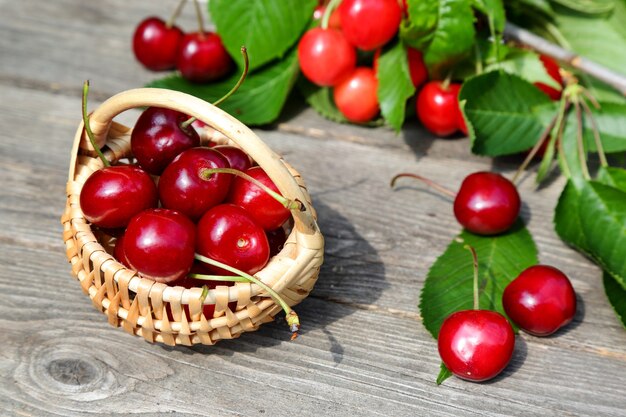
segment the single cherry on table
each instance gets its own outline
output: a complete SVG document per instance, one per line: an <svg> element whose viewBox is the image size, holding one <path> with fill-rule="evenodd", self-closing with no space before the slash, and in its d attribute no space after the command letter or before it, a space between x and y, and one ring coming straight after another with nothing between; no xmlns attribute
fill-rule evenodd
<svg viewBox="0 0 626 417"><path fill-rule="evenodd" d="M447 83L439 81L430 81L425 84L418 94L416 107L417 111L417 115L420 121L428 131L442 137L448 136L463 128L460 124L461 115L458 102L458 95L461 85L457 83Z"/></svg>
<svg viewBox="0 0 626 417"><path fill-rule="evenodd" d="M340 30L331 28L314 28L309 30L303 35L298 44L298 56L300 67L305 77L315 84L321 86L334 86L352 72L356 66L356 52L354 48L346 39L344 35Z"/></svg>
<svg viewBox="0 0 626 417"><path fill-rule="evenodd" d="M142 21L135 30L133 37L133 51L138 61L148 69L155 71L161 71L174 69L179 46L184 36L183 31L176 26L168 24L158 17L149 17Z"/></svg>
<svg viewBox="0 0 626 417"><path fill-rule="evenodd" d="M336 106L345 117L352 122L359 123L367 122L373 119L380 111L377 95L378 82L374 70L367 67L357 67L353 72L333 88L333 96Z"/></svg>
<svg viewBox="0 0 626 417"><path fill-rule="evenodd" d="M180 44L176 61L176 67L184 78L195 83L204 83L217 80L225 76L230 73L234 66L232 59L223 45L221 39L217 34L209 32L193 32L185 35Z"/></svg>
<svg viewBox="0 0 626 417"><path fill-rule="evenodd" d="M552 334L572 321L576 312L576 294L570 281L565 274L556 268L545 265L536 265L526 269L504 289L502 300L504 309L508 317L523 330L530 334L537 336L546 336Z"/></svg>

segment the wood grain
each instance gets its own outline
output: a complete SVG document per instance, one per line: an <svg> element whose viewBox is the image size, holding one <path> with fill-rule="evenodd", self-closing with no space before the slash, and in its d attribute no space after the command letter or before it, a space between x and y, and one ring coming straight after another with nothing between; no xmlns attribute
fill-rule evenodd
<svg viewBox="0 0 626 417"><path fill-rule="evenodd" d="M257 130L257 134L301 172L312 195L327 245L324 265L313 293L297 309L303 323L302 336L292 343L283 321L264 325L259 331L211 347L175 348L153 345L109 326L71 277L64 256L60 225L71 142L80 116L79 85L89 77L94 88L90 109L113 93L137 86L156 75L142 71L133 60L128 43L129 33L140 18L173 7L172 2L80 2L76 0L0 2L0 7L0 126L4 132L0 147L0 322L4 343L0 353L0 408L3 415L67 416L177 413L204 416L284 416L291 415L374 416L457 415L626 416L623 379L626 374L626 337L603 294L600 271L591 262L564 245L552 230L552 212L564 181L557 179L536 191L530 177L522 183L523 215L539 247L541 261L562 268L571 278L580 300L576 322L549 339L518 335L514 360L501 376L488 384L474 384L451 378L438 388L433 382L440 366L435 342L421 325L416 302L428 268L459 230L451 212L450 201L416 183L402 182L394 191L388 187L389 178L401 170L424 173L454 190L468 172L493 169L511 174L518 160L491 160L469 155L467 139L435 140L418 128L410 127L398 136L386 128L368 129L328 123L304 108L295 108L271 128ZM128 112L121 121L131 124L138 112ZM185 14L183 22L193 29L193 14ZM81 50L100 52L88 58L81 55Z"/></svg>

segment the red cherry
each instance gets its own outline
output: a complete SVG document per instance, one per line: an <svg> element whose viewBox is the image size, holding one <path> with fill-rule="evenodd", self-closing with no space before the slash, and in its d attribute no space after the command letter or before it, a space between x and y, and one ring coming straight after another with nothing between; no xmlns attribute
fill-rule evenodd
<svg viewBox="0 0 626 417"><path fill-rule="evenodd" d="M438 348L442 361L453 374L461 378L473 381L484 381L492 378L499 374L509 363L514 350L515 336L511 326L505 317L495 311L481 310L464 310L452 314L446 318L441 327L438 339Z"/></svg>
<svg viewBox="0 0 626 417"><path fill-rule="evenodd" d="M454 201L454 214L461 225L471 232L482 235L494 235L508 230L514 223L518 217L521 205L520 197L514 184L500 174L489 172L477 172L467 176L462 183Z"/></svg>
<svg viewBox="0 0 626 417"><path fill-rule="evenodd" d="M238 269L249 274L253 274L259 271L267 264L269 257L269 244L264 231L252 218L247 211L240 207L232 204L224 204L213 207L201 218L197 226L197 240L196 249L199 254ZM206 265L210 270L219 275L236 275L230 272L211 265Z"/></svg>
<svg viewBox="0 0 626 417"><path fill-rule="evenodd" d="M570 281L565 274L556 268L544 265L536 265L526 269L505 288L502 301L504 309L509 318L522 329L531 334L538 336L548 336L572 321L576 311L576 296Z"/></svg>
<svg viewBox="0 0 626 417"><path fill-rule="evenodd" d="M168 27L164 21L156 17L151 17L142 21L136 29L133 38L133 51L138 61L147 68L154 71L169 70L175 68L176 57L179 46L183 38L184 34L182 30L175 26Z"/></svg>
<svg viewBox="0 0 626 417"><path fill-rule="evenodd" d="M331 86L335 85L348 75L356 67L356 52L353 47L348 42L341 31L334 29L330 29L315 28L306 32L299 42L298 47L298 57L301 70L308 80L316 84L322 86Z"/></svg>
<svg viewBox="0 0 626 417"><path fill-rule="evenodd" d="M194 258L195 234L195 226L190 220L181 214L172 210L162 209L150 209L144 211L133 218L129 224L124 237L124 250L128 264L142 276L160 282L167 283L185 276L191 269Z"/></svg>
<svg viewBox="0 0 626 417"><path fill-rule="evenodd" d="M341 26L347 40L358 48L365 50L373 50L382 46L388 42L396 33L402 18L402 10L397 0L343 0L338 9L340 16Z"/></svg>
<svg viewBox="0 0 626 417"><path fill-rule="evenodd" d="M226 197L232 179L232 175L220 173L211 175L206 179L203 170L217 168L229 168L227 159L220 153L211 148L197 147L186 150L173 160L163 172L160 178L158 188L159 196L163 207L178 211L195 221L199 219L207 210L223 201Z"/></svg>
<svg viewBox="0 0 626 417"><path fill-rule="evenodd" d="M549 57L544 55L540 55L539 58L542 62L548 74L552 78L560 85L564 84L560 72L560 67L556 61ZM555 101L560 99L562 94L562 90L563 89L559 90L540 82L533 83L536 86L546 94L553 100Z"/></svg>
<svg viewBox="0 0 626 417"><path fill-rule="evenodd" d="M135 166L112 166L94 172L84 183L80 196L80 206L86 219L93 224L105 228L117 228L126 226L133 216L146 209L157 206L157 191L154 182L146 172Z"/></svg>
<svg viewBox="0 0 626 417"><path fill-rule="evenodd" d="M150 107L139 116L131 135L131 150L141 167L153 175L160 175L167 165L178 155L185 150L200 145L200 138L196 131L190 126L183 127L183 123L191 117L180 112L164 108Z"/></svg>
<svg viewBox="0 0 626 417"><path fill-rule="evenodd" d="M199 83L214 81L227 75L233 67L233 62L223 45L219 35L212 33L207 32L203 33L191 33L186 35L181 42L176 62L176 67L184 78L192 82Z"/></svg>
<svg viewBox="0 0 626 417"><path fill-rule="evenodd" d="M233 181L228 196L227 201L245 209L258 225L265 230L273 230L282 226L290 217L290 211L265 191L251 182L241 177L236 177ZM280 193L277 187L261 167L255 166L244 172L275 192Z"/></svg>
<svg viewBox="0 0 626 417"><path fill-rule="evenodd" d="M129 264L124 251L124 235L120 235L122 236L118 237L115 245L113 255L116 260L128 268L130 268L130 264Z"/></svg>
<svg viewBox="0 0 626 417"><path fill-rule="evenodd" d="M345 79L335 86L333 93L335 103L343 115L349 120L356 123L360 123L370 121L378 114L380 110L377 97L377 89L378 83L373 69L365 67L358 67Z"/></svg>
<svg viewBox="0 0 626 417"><path fill-rule="evenodd" d="M438 136L448 136L455 132L459 127L458 122L459 113L458 98L459 84L451 83L446 89L441 81L432 81L425 84L418 95L417 102L417 114L419 119L426 129Z"/></svg>
<svg viewBox="0 0 626 417"><path fill-rule="evenodd" d="M237 170L244 172L252 166L252 161L250 157L241 149L237 147L229 145L218 145L213 147L213 149L219 151L228 161L230 167Z"/></svg>
<svg viewBox="0 0 626 417"><path fill-rule="evenodd" d="M410 75L413 85L417 88L427 81L428 77L428 71L426 66L423 60L422 52L416 49L408 47L407 52L408 62Z"/></svg>
<svg viewBox="0 0 626 417"><path fill-rule="evenodd" d="M267 236L270 249L270 257L277 255L283 248L287 238L286 231L282 227L277 229L269 231L266 231L266 236Z"/></svg>

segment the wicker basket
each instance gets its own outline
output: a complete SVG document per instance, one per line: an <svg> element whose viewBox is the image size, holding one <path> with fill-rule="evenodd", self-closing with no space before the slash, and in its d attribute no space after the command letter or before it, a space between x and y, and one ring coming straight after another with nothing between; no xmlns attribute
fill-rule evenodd
<svg viewBox="0 0 626 417"><path fill-rule="evenodd" d="M80 209L79 196L85 180L95 171L103 167L85 133L82 122L77 131L70 161L66 208L61 220L67 256L75 276L96 307L106 315L111 326L120 326L129 333L144 337L148 341L174 345L213 344L218 340L238 337L242 332L257 330L260 324L271 321L281 309L257 284L239 282L231 286L219 286L209 291L203 304L215 304L215 317L206 317L202 314L201 289L170 286L140 277L111 256L111 237L103 236L91 228ZM285 197L299 200L306 206L304 211L292 212L293 228L283 249L255 276L279 294L290 306L299 303L308 295L316 282L323 259L323 239L316 222L316 217L308 193L300 175L255 135L250 129L228 114L206 102L184 93L159 89L135 89L120 93L107 100L90 115L90 125L106 158L112 162L130 157L130 139L131 129L113 121L114 117L128 109L145 106L155 106L178 110L201 120L229 142L243 149L265 170ZM234 302L237 306L234 312L227 305Z"/></svg>

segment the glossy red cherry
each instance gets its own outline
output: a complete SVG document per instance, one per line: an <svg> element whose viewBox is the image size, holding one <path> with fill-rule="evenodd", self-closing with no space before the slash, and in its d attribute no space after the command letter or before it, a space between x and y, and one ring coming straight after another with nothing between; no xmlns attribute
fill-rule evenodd
<svg viewBox="0 0 626 417"><path fill-rule="evenodd" d="M246 179L237 176L233 181L228 196L227 201L245 209L258 225L265 230L273 230L282 226L291 216L290 211L277 201L264 190ZM244 172L272 190L280 194L279 190L263 169L257 166L249 169Z"/></svg>
<svg viewBox="0 0 626 417"><path fill-rule="evenodd" d="M463 181L454 201L454 214L461 225L471 232L482 235L492 235L504 232L512 226L518 217L521 205L520 197L514 184L500 174L489 172L477 172L467 176Z"/></svg>
<svg viewBox="0 0 626 417"><path fill-rule="evenodd" d="M454 133L459 128L458 121L459 116L458 93L460 88L460 84L450 83L446 88L441 81L432 81L425 84L419 92L417 100L417 114L419 119L426 129L438 136L448 136Z"/></svg>
<svg viewBox="0 0 626 417"><path fill-rule="evenodd" d="M250 157L241 149L235 146L227 145L218 145L213 147L213 149L218 151L227 159L229 164L231 168L244 172L252 166L252 161Z"/></svg>
<svg viewBox="0 0 626 417"><path fill-rule="evenodd" d="M269 245L265 232L252 218L247 211L240 207L232 204L224 204L213 207L201 218L197 226L197 242L196 249L199 254L230 266L249 274L253 274L259 271L267 264L269 257ZM211 265L206 266L217 275L236 275L230 272Z"/></svg>
<svg viewBox="0 0 626 417"><path fill-rule="evenodd" d="M193 127L183 125L190 117L183 113L165 108L149 107L139 116L131 135L131 150L141 167L153 175L159 175L173 159L185 150L200 145L200 140L199 136Z"/></svg>
<svg viewBox="0 0 626 417"><path fill-rule="evenodd" d="M164 21L156 17L151 17L142 21L136 29L133 38L133 51L138 61L147 68L154 71L168 70L173 69L175 65L178 48L183 38L184 34L181 29L175 26L168 27Z"/></svg>
<svg viewBox="0 0 626 417"><path fill-rule="evenodd" d="M572 321L576 311L576 295L570 281L565 274L556 268L544 265L536 265L526 269L505 288L502 301L504 309L509 318L523 330L537 336L548 336Z"/></svg>
<svg viewBox="0 0 626 417"><path fill-rule="evenodd" d="M335 103L342 114L349 120L356 123L363 123L371 120L378 114L380 110L377 97L377 89L378 83L375 73L371 68L363 67L358 67L346 78L333 88L333 96Z"/></svg>
<svg viewBox="0 0 626 417"><path fill-rule="evenodd" d="M151 177L143 170L135 166L112 166L94 172L84 183L80 196L80 206L86 219L93 224L105 228L114 228L125 227L133 216L146 209L157 206L157 189Z"/></svg>
<svg viewBox="0 0 626 417"><path fill-rule="evenodd" d="M270 257L277 255L282 249L287 239L287 235L285 230L282 227L277 229L269 231L266 231L266 234L270 248Z"/></svg>
<svg viewBox="0 0 626 417"><path fill-rule="evenodd" d="M544 55L540 55L539 58L542 62L548 74L552 78L560 85L564 84L560 72L560 68L557 62L551 58ZM562 93L562 89L555 89L555 88L540 82L533 83L536 86L546 94L553 100L560 100Z"/></svg>
<svg viewBox="0 0 626 417"><path fill-rule="evenodd" d="M414 87L418 88L428 80L428 71L426 66L423 60L422 52L416 49L408 47L407 50L407 56L410 75Z"/></svg>
<svg viewBox="0 0 626 417"><path fill-rule="evenodd" d="M301 70L307 79L316 84L322 86L331 86L335 85L353 71L356 65L356 52L353 46L349 44L341 31L334 29L313 28L305 33L298 43L298 57Z"/></svg>
<svg viewBox="0 0 626 417"><path fill-rule="evenodd" d="M343 0L339 7L339 11L342 30L350 43L363 50L373 50L382 46L388 42L397 33L402 17L402 10L397 0Z"/></svg>
<svg viewBox="0 0 626 417"><path fill-rule="evenodd" d="M223 77L229 73L233 67L233 62L223 45L220 36L214 33L204 32L206 33L192 33L185 35L181 42L176 62L176 67L184 78L192 82L199 83L214 81Z"/></svg>
<svg viewBox="0 0 626 417"><path fill-rule="evenodd" d="M472 381L486 381L498 375L509 363L514 350L515 336L511 326L505 317L495 311L481 310L464 310L452 314L446 318L441 327L438 338L438 345L439 353L443 362L452 373L460 378Z"/></svg>
<svg viewBox="0 0 626 417"><path fill-rule="evenodd" d="M159 197L163 207L178 211L196 222L208 209L220 203L226 198L233 175L220 173L207 175L206 170L216 168L229 168L227 159L220 153L211 148L197 147L186 150L173 160L163 172L160 178L158 187Z"/></svg>
<svg viewBox="0 0 626 417"><path fill-rule="evenodd" d="M177 212L165 209L150 209L142 212L132 219L127 228L124 238L124 251L126 258L132 269L136 270L142 277L165 283L174 281L184 276L190 271L194 259L195 233L195 226L188 218Z"/></svg>
<svg viewBox="0 0 626 417"><path fill-rule="evenodd" d="M115 245L113 255L116 260L125 266L129 268L130 268L130 264L129 264L124 251L124 235L120 235L122 236L118 237Z"/></svg>

